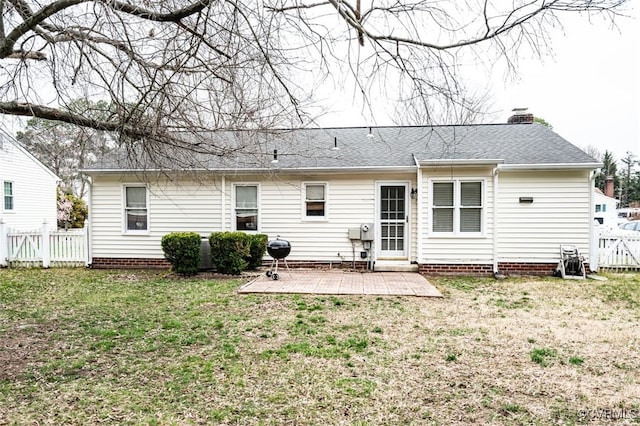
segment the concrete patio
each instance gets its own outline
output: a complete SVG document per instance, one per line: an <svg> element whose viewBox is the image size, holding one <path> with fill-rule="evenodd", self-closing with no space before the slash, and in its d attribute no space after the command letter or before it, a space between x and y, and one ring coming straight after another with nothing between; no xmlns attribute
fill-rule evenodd
<svg viewBox="0 0 640 426"><path fill-rule="evenodd" d="M279 280L274 280L263 274L241 287L238 292L243 294L252 293L287 293L310 294L355 295L417 296L422 297L442 297L441 293L423 276L417 273L405 272L352 272L333 270L293 270L289 273L285 270L279 269Z"/></svg>

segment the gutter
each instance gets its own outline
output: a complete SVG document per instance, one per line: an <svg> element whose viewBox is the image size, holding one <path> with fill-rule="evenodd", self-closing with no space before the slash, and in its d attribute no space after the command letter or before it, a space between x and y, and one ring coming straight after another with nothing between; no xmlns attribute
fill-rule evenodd
<svg viewBox="0 0 640 426"><path fill-rule="evenodd" d="M459 166L475 166L490 165L503 164L505 160L501 159L433 159L431 160L425 160L419 161L419 164L423 166L452 166L450 165Z"/></svg>
<svg viewBox="0 0 640 426"><path fill-rule="evenodd" d="M131 169L127 168L119 169L83 169L80 171L88 175L105 174L136 173L190 173L199 172L203 173L236 174L278 173L286 173L295 174L311 172L318 173L330 173L343 172L347 173L374 172L380 171L387 172L391 171L400 172L415 172L415 166L369 166L367 167L330 167L332 168L320 167L286 168L248 168L226 169L208 169L200 168L175 170L154 168L152 169Z"/></svg>
<svg viewBox="0 0 640 426"><path fill-rule="evenodd" d="M603 167L603 163L548 163L546 164L503 164L500 170L508 171L544 170L573 170L596 169Z"/></svg>
<svg viewBox="0 0 640 426"><path fill-rule="evenodd" d="M590 270L597 273L599 269L598 249L599 245L599 231L596 236L594 212L595 212L595 178L598 174L596 170L593 170L591 174L588 178L588 183L590 191L589 200L589 210L590 208L589 217L589 262Z"/></svg>
<svg viewBox="0 0 640 426"><path fill-rule="evenodd" d="M416 258L418 266L422 260L423 252L422 236L423 234L423 222L422 197L423 193L422 189L422 170L418 161L414 154L412 154L416 167L416 183L417 195L416 200L417 218L417 222L416 226L417 230L417 239L416 243L417 249Z"/></svg>

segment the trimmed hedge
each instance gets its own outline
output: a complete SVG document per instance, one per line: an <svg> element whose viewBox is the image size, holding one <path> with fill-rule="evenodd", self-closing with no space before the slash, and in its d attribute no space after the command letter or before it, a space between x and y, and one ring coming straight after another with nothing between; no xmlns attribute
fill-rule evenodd
<svg viewBox="0 0 640 426"><path fill-rule="evenodd" d="M199 270L200 261L201 237L198 233L192 232L175 232L162 236L161 245L166 259L171 263L173 272L183 275L195 275Z"/></svg>
<svg viewBox="0 0 640 426"><path fill-rule="evenodd" d="M262 265L262 260L266 252L268 236L265 234L247 234L243 232L215 232L210 235L209 242L211 249L211 258L218 272L226 274L230 274L237 275L247 269L253 270Z"/></svg>
<svg viewBox="0 0 640 426"><path fill-rule="evenodd" d="M249 263L246 259L250 258L251 244L251 236L242 232L232 232L227 231L223 232L215 232L210 235L209 240L212 260L215 265L218 272L225 274L230 274L237 275L246 269Z"/></svg>
<svg viewBox="0 0 640 426"><path fill-rule="evenodd" d="M252 270L256 269L262 265L262 261L267 249L268 237L266 234L254 234L250 235L251 239L250 248L250 255L248 259L247 258L248 264L247 269Z"/></svg>

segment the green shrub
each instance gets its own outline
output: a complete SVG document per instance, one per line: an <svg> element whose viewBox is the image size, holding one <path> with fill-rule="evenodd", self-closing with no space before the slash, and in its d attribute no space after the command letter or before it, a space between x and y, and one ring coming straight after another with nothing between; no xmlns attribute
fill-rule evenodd
<svg viewBox="0 0 640 426"><path fill-rule="evenodd" d="M247 268L248 264L247 260L250 256L251 243L251 239L250 235L240 232L215 232L210 235L209 240L212 260L215 265L218 272L225 274L231 274L235 275L239 274Z"/></svg>
<svg viewBox="0 0 640 426"><path fill-rule="evenodd" d="M262 265L262 261L267 249L268 236L265 234L255 234L250 236L250 252L249 257L247 260L248 264L247 269L254 270Z"/></svg>
<svg viewBox="0 0 640 426"><path fill-rule="evenodd" d="M175 232L163 236L161 242L162 248L166 259L171 263L173 271L182 275L194 275L198 272L200 263L200 256L201 236L194 232Z"/></svg>

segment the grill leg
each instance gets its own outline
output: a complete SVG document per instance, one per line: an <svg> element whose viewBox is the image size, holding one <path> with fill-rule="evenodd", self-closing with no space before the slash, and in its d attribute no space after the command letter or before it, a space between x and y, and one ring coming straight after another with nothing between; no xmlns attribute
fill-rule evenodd
<svg viewBox="0 0 640 426"><path fill-rule="evenodd" d="M271 277L273 273L274 263L275 263L275 259L273 259L270 268L271 269L267 271L266 274L267 277Z"/></svg>
<svg viewBox="0 0 640 426"><path fill-rule="evenodd" d="M285 265L290 278L291 278L291 275L290 270L288 266L288 264L286 260L286 258L284 258L283 261Z"/></svg>

